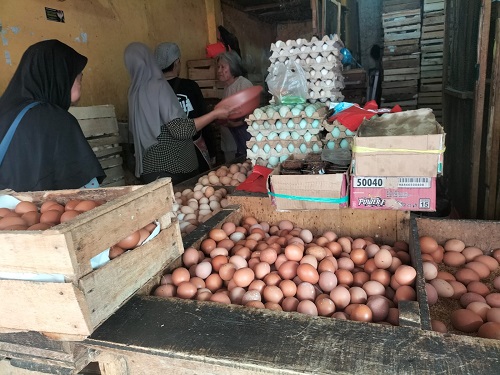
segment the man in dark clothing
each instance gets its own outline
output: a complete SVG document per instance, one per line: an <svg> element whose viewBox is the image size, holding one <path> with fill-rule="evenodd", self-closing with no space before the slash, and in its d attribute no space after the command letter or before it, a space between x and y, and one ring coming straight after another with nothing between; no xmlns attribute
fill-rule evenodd
<svg viewBox="0 0 500 375"><path fill-rule="evenodd" d="M198 85L194 80L179 78L181 68L180 59L180 50L177 44L166 42L158 45L155 50L155 57L165 77L170 84L177 96L182 108L189 118L196 118L202 116L207 112L202 92ZM211 125L208 125L193 138L196 148L200 172L204 172L210 169L213 161L215 161L216 151L216 144Z"/></svg>

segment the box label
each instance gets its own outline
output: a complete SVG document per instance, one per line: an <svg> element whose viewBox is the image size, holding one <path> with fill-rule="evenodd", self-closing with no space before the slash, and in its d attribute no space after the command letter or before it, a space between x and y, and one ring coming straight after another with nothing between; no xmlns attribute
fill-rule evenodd
<svg viewBox="0 0 500 375"><path fill-rule="evenodd" d="M355 176L353 179L353 187L360 188L383 188L388 187L387 181L387 177ZM430 188L432 180L431 177L400 177L397 181L397 185L393 188Z"/></svg>

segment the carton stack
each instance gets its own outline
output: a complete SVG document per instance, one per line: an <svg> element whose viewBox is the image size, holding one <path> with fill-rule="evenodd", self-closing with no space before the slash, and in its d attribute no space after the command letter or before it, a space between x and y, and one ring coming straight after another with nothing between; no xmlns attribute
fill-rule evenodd
<svg viewBox="0 0 500 375"><path fill-rule="evenodd" d="M441 122L442 114L443 54L445 10L444 0L424 0L423 7L423 22L421 44L421 69L420 90L418 100L418 106L422 108L427 107L432 108L437 120Z"/></svg>
<svg viewBox="0 0 500 375"><path fill-rule="evenodd" d="M411 211L436 211L436 177L442 173L445 135L442 127L435 119L431 108L420 109L381 115L362 122L353 141L352 151L350 203L352 208L406 210Z"/></svg>
<svg viewBox="0 0 500 375"><path fill-rule="evenodd" d="M323 103L319 102L314 104L280 105L271 104L267 106L255 109L245 120L248 125L248 130L252 137L247 143L247 158L252 160L252 164L275 168L279 163L288 159L290 155L305 155L312 152L319 153L323 146L318 133L323 129L322 122L327 109Z"/></svg>
<svg viewBox="0 0 500 375"><path fill-rule="evenodd" d="M344 100L341 91L344 87L344 80L342 74L342 69L341 56L340 51L343 45L335 34L332 38L325 36L320 40L314 37L309 41L305 39L289 40L285 42L279 41L271 45L271 55L270 59L271 65L268 70L272 71L272 64L280 62L285 64L290 61L294 61L301 65L305 72L308 86L308 96L307 100L311 103L321 102L328 104L332 102L336 103Z"/></svg>
<svg viewBox="0 0 500 375"><path fill-rule="evenodd" d="M329 123L325 120L323 124L324 128L327 132L323 140L324 148L331 150L336 149L344 149L349 150L351 149L353 137L356 133L343 126L340 122L336 121Z"/></svg>
<svg viewBox="0 0 500 375"><path fill-rule="evenodd" d="M382 21L384 32L384 45L382 95L382 107L392 107L398 104L405 110L417 108L418 86L418 80L420 76L420 50L419 46L421 34L421 7L420 0L383 0L383 8Z"/></svg>

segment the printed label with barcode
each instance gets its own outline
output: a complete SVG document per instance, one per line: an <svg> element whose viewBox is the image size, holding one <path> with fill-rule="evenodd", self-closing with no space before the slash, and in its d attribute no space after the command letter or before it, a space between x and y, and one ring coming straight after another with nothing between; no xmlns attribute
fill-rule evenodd
<svg viewBox="0 0 500 375"><path fill-rule="evenodd" d="M400 177L399 180L398 187L401 188L403 187L408 188L430 188L431 186L431 178L429 177Z"/></svg>

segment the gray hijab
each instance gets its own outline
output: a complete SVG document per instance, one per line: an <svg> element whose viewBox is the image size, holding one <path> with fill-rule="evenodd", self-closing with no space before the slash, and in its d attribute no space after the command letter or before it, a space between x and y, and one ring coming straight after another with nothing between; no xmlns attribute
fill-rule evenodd
<svg viewBox="0 0 500 375"><path fill-rule="evenodd" d="M186 116L180 105L176 95L169 84L165 79L150 49L144 43L134 42L127 46L124 53L125 65L129 72L131 79L131 83L128 93L129 123L134 139L136 163L135 175L139 178L143 171L143 156L147 149L158 142L157 138L161 130L161 126L177 118L185 118Z"/></svg>

